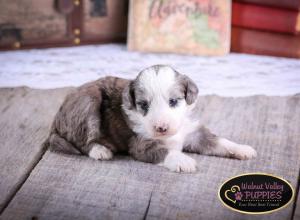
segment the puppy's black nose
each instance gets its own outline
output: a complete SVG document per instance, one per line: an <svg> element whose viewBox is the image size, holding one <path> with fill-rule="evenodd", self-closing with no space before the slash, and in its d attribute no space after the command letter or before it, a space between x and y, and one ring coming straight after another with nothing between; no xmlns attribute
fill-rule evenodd
<svg viewBox="0 0 300 220"><path fill-rule="evenodd" d="M159 133L166 133L168 129L168 126L167 125L163 125L161 126L156 126L154 127L156 132Z"/></svg>

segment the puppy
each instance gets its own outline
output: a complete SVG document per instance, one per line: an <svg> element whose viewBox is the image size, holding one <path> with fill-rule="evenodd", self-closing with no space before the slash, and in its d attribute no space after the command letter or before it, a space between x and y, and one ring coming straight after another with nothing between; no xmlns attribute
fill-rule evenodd
<svg viewBox="0 0 300 220"><path fill-rule="evenodd" d="M161 165L174 172L196 172L196 161L183 152L229 157L240 159L248 159L256 157L256 152L252 147L235 143L223 138L217 137L199 123L199 115L196 103L198 94L198 89L195 83L188 77L179 73L169 66L157 65L144 69L133 81L114 77L106 77L86 84L76 89L76 91L67 96L55 118L48 141L51 150L60 150L70 152L76 149L81 153L97 160L108 160L112 158L114 153L128 152L135 160Z"/></svg>

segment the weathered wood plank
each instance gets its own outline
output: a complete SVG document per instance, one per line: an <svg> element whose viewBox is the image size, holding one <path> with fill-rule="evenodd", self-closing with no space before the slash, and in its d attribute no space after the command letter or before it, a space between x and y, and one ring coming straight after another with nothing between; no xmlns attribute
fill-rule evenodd
<svg viewBox="0 0 300 220"><path fill-rule="evenodd" d="M250 172L266 172L285 178L296 188L300 164L299 158L300 154L300 96L282 97L273 97L257 96L245 98L223 98L216 96L201 97L199 104L202 110L200 116L203 122L216 133L236 141L252 145L258 150L258 158L253 160L245 161L197 155L191 155L198 161L199 171L194 174L179 174L170 172L161 167L134 161L127 157L117 157L112 161L103 162L95 161L83 156L69 156L47 152L1 216L4 219L26 219L34 217L42 219L141 219L145 218L150 219L236 219L291 219L293 206L290 205L286 208L274 213L266 215L247 215L234 212L224 207L218 199L217 194L218 189L225 180L235 175Z"/></svg>
<svg viewBox="0 0 300 220"><path fill-rule="evenodd" d="M147 205L150 194L163 171L158 167L154 167L150 165L133 161L128 158L117 158L113 161L103 162L95 161L83 156L67 156L48 152L44 157L20 191L20 197L17 196L14 204L4 212L3 219L29 218L36 216L40 219L136 219L142 219Z"/></svg>
<svg viewBox="0 0 300 220"><path fill-rule="evenodd" d="M300 189L300 186L298 186L298 194L296 198L297 199L296 201L294 213L293 220L299 220L300 218L300 197L299 193ZM298 183L299 185L299 182Z"/></svg>
<svg viewBox="0 0 300 220"><path fill-rule="evenodd" d="M300 154L300 96L295 96L287 98L277 97L256 96L248 98L234 98L226 99L214 96L202 98L201 103L203 110L200 116L205 124L218 134L227 137L236 141L254 146L258 152L258 158L248 161L241 161L208 157L202 157L198 162L200 169L200 173L198 178L192 179L181 185L174 181L169 182L172 185L161 185L157 193L153 196L147 219L220 219L291 219L293 205L274 213L265 215L249 215L237 213L226 208L218 201L216 193L220 186L225 180L241 173L254 172L263 172L273 174L285 178L296 188L300 162L299 160Z"/></svg>
<svg viewBox="0 0 300 220"><path fill-rule="evenodd" d="M60 104L67 93L71 89L47 90L34 90L24 87L13 89L0 89L0 143L0 198L0 213L4 208L26 178L28 174L44 152L41 145L47 136L51 122Z"/></svg>

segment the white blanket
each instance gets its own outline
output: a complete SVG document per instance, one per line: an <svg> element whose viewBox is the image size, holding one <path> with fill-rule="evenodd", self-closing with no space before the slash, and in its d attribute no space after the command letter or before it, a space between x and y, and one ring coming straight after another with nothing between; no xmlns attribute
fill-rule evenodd
<svg viewBox="0 0 300 220"><path fill-rule="evenodd" d="M300 60L294 59L259 56L240 54L232 54L221 57L212 57L190 56L167 54L149 54L127 51L126 46L121 44L107 44L96 46L84 46L68 48L62 48L5 52L0 52L0 87L29 86L35 88L53 88L69 86L77 86L106 75L113 75L128 78L134 78L140 70L148 66L156 64L167 64L172 66L180 72L184 73L190 76L199 86L200 94L217 94L223 96L245 96L257 94L274 95L286 95L300 93Z"/></svg>

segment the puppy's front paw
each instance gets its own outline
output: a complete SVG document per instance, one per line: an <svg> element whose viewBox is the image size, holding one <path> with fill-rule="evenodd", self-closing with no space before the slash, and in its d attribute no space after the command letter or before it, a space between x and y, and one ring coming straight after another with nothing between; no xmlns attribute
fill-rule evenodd
<svg viewBox="0 0 300 220"><path fill-rule="evenodd" d="M188 173L195 172L197 168L197 164L195 160L192 158L179 151L170 151L166 157L162 165L166 167L170 170L176 172L186 172Z"/></svg>
<svg viewBox="0 0 300 220"><path fill-rule="evenodd" d="M250 146L246 145L238 145L233 153L235 158L242 160L245 160L255 158L257 155L257 153L255 149Z"/></svg>
<svg viewBox="0 0 300 220"><path fill-rule="evenodd" d="M106 147L99 144L94 144L92 148L89 153L89 157L90 157L97 160L108 160L112 158L113 157L113 153L107 148Z"/></svg>

